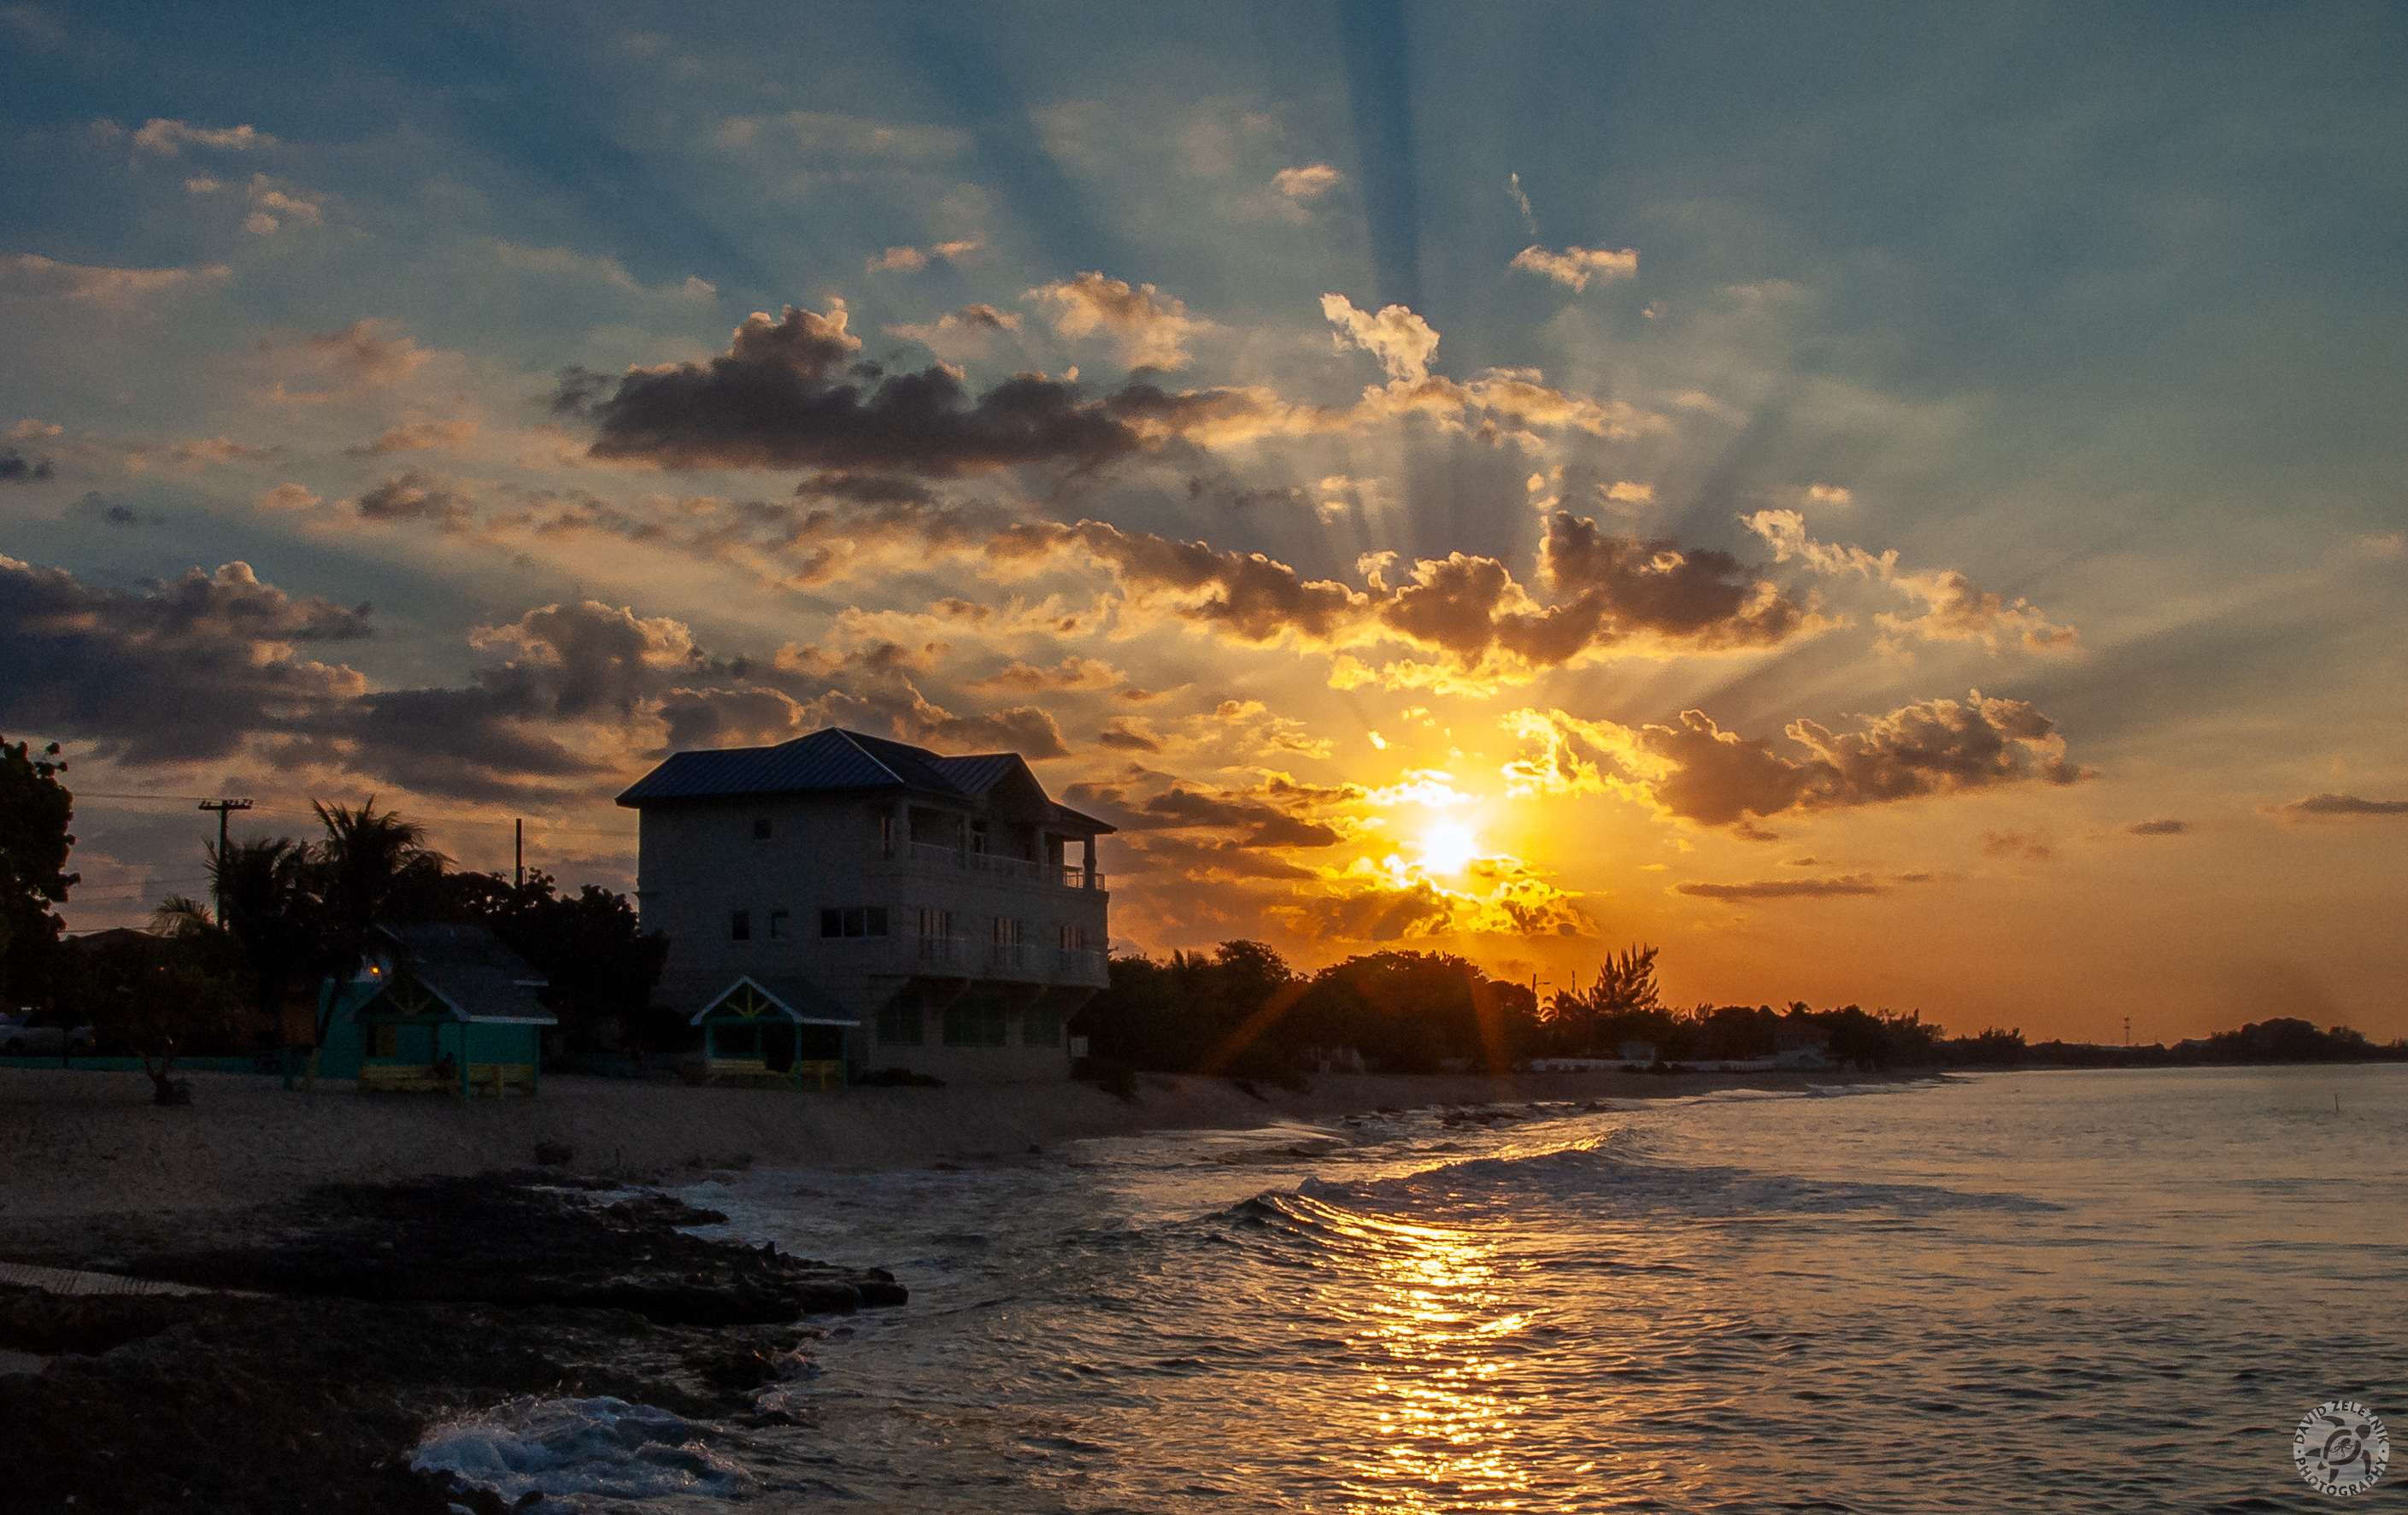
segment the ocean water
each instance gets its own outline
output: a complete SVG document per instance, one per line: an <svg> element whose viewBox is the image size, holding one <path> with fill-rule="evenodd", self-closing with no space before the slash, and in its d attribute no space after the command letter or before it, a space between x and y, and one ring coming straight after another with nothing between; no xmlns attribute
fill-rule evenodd
<svg viewBox="0 0 2408 1515"><path fill-rule="evenodd" d="M2299 1510L2333 1508L2291 1466L2292 1429L2321 1400L2357 1399L2408 1429L2408 1069L2363 1067L1985 1075L1939 1082L1598 1107L1537 1103L1081 1144L1002 1167L851 1178L758 1171L681 1192L730 1216L722 1233L896 1273L912 1304L833 1323L764 1397L810 1423L738 1432L609 1400L528 1401L435 1433L422 1455L514 1494L537 1488L580 1509L1130 1510ZM2408 1446L2390 1478L2354 1507L2408 1508Z"/></svg>

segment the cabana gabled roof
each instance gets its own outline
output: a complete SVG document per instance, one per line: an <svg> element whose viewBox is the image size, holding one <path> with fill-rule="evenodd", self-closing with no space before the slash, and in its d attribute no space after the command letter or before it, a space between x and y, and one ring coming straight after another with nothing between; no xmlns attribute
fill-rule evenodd
<svg viewBox="0 0 2408 1515"><path fill-rule="evenodd" d="M901 793L1018 811L1055 830L1081 836L1112 833L1112 825L1052 802L1022 756L1010 752L948 757L927 750L837 726L773 746L676 752L617 798L617 805L634 808L680 803L809 794Z"/></svg>
<svg viewBox="0 0 2408 1515"><path fill-rule="evenodd" d="M547 979L483 926L471 924L417 923L379 927L391 947L389 974L392 980L360 1007L359 1015L367 1016L383 1001L399 1014L416 1016L440 1009L454 1021L482 1023L554 1025L557 1020L542 1007L537 992L549 986ZM381 965L370 971L385 972Z"/></svg>
<svg viewBox="0 0 2408 1515"><path fill-rule="evenodd" d="M757 978L746 974L738 978L691 1018L690 1024L700 1025L710 1020L723 1024L732 1021L754 1022L775 1019L794 1024L847 1027L858 1026L859 1021L845 1014L843 1006L804 977L767 975Z"/></svg>

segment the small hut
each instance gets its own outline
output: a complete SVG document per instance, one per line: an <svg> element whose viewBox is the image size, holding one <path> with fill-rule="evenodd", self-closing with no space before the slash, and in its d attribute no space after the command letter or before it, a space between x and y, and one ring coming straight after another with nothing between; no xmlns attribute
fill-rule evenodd
<svg viewBox="0 0 2408 1515"><path fill-rule="evenodd" d="M366 965L341 1017L357 1047L357 1079L361 1092L412 1090L500 1096L513 1090L532 1096L538 1092L541 1031L558 1023L537 998L549 982L483 926L428 923L379 928L388 946Z"/></svg>
<svg viewBox="0 0 2408 1515"><path fill-rule="evenodd" d="M705 1047L699 1067L700 1080L706 1084L736 1079L751 1082L776 1080L795 1087L837 1088L845 1084L844 1033L859 1024L829 995L801 977L738 978L690 1020L704 1030Z"/></svg>

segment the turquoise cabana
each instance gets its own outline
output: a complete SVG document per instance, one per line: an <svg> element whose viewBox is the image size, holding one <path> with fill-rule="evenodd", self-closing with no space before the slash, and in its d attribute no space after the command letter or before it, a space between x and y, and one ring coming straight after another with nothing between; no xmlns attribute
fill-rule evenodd
<svg viewBox="0 0 2408 1515"><path fill-rule="evenodd" d="M425 1091L470 1095L538 1093L541 1032L558 1023L537 998L549 982L482 926L453 924L417 924L379 928L386 946L338 997L321 1071L332 1077L355 1076L361 1092Z"/></svg>
<svg viewBox="0 0 2408 1515"><path fill-rule="evenodd" d="M774 1079L793 1087L840 1088L845 1084L844 1034L858 1025L831 996L800 977L774 976L760 979L742 975L690 1020L706 1033L700 1080L707 1084L736 1079L750 1082Z"/></svg>

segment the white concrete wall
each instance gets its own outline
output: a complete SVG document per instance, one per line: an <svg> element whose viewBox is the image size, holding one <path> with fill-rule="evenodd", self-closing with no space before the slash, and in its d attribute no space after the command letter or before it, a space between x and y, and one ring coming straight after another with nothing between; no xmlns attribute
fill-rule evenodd
<svg viewBox="0 0 2408 1515"><path fill-rule="evenodd" d="M1014 1003L1051 1005L1064 1020L1105 978L1109 896L1101 890L1064 887L1062 868L965 856L960 850L882 846L878 819L896 813L892 802L798 796L751 802L710 802L647 807L640 817L638 897L644 929L665 931L671 945L658 993L664 1003L690 1016L742 974L807 977L863 1023L848 1036L849 1061L863 1070L899 1066L960 1082L1009 1081L1068 1077L1067 1035L1053 1048L1025 1046L1025 1017L1015 1008L1007 1015L1009 1044L1002 1048L945 1046L940 1006L971 985L995 985ZM878 1011L908 990L927 1001L921 1046L877 1044ZM883 906L888 916L885 938L821 937L821 909ZM952 911L954 938L924 950L917 935L923 908ZM996 950L991 924L998 915L1022 922L1019 950ZM921 830L958 835L951 816L920 803ZM1064 925L1083 928L1092 950L1067 955L1058 949ZM733 940L730 919L737 909L750 912L751 940ZM771 836L756 840L752 823L766 816ZM785 910L781 935L772 936L772 911ZM996 846L1008 845L1009 829L993 822Z"/></svg>

